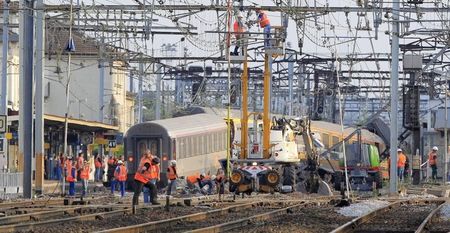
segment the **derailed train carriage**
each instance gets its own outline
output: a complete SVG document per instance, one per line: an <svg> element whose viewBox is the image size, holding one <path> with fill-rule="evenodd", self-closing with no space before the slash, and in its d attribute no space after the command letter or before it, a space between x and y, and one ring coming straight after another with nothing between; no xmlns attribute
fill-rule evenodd
<svg viewBox="0 0 450 233"><path fill-rule="evenodd" d="M146 150L150 150L153 155L158 156L161 160L161 180L159 186L162 187L167 185L166 173L169 161L173 159L177 160L177 171L179 176L183 176L201 172L214 172L220 167L219 160L226 157L227 127L226 123L222 117L209 114L198 114L141 123L133 126L128 130L124 138L125 146L125 151L127 159L128 180L132 181L142 155Z"/></svg>
<svg viewBox="0 0 450 233"><path fill-rule="evenodd" d="M190 115L167 119L147 122L134 125L127 132L125 136L125 151L127 159L128 177L129 181L132 181L139 162L143 153L148 150L161 159L161 181L159 186L163 187L167 185L166 173L169 161L173 159L177 159L177 171L180 176L185 176L194 174L211 172L211 174L215 173L217 169L221 167L219 161L225 159L227 151L226 147L227 141L227 127L225 119L221 116L207 113L201 113ZM326 149L351 134L355 130L352 128L346 128L342 136L339 125L327 122L315 121L312 124L312 131L319 135ZM362 144L374 146L380 151L384 150L385 146L380 138L376 135L363 129L361 140ZM331 156L332 165L336 170L340 170L339 158ZM302 142L300 139L298 143L300 159L304 158L304 152ZM347 143L355 143L358 137L354 136ZM231 137L237 129L238 125L234 125ZM236 134L236 138L232 138L231 142L238 140L239 134ZM326 168L329 163L323 160L322 163ZM379 172L379 167L370 167L376 169L374 172Z"/></svg>

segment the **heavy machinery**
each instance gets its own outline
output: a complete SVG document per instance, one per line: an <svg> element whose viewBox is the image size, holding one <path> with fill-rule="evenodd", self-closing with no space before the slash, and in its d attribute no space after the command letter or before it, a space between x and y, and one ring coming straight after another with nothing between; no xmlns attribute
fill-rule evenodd
<svg viewBox="0 0 450 233"><path fill-rule="evenodd" d="M240 124L234 123L228 114L227 120L229 127L234 129L233 135L240 135L240 140L232 140L230 132L229 156L234 155L235 157L222 162L223 168L229 168L231 161L230 191L237 193L250 193L254 191L272 193L276 191L291 192L295 190L297 185L297 177L301 177L300 182L301 189L307 192L318 192L320 184L326 184L320 178L318 171L319 164L318 155L313 145L313 141L307 120L276 118L270 119L271 59L283 55L287 24L283 27L273 27L272 37L269 44L264 49L263 109L263 113L248 113L248 75L247 46L244 37L243 53L236 61L243 64L243 72L241 80L242 100L242 110ZM298 135L302 135L307 151L307 163L301 166L298 151L298 146L296 139ZM249 129L249 116L253 116L253 128ZM325 185L326 193L330 194L331 190ZM250 150L248 140L252 140ZM230 62L236 60L229 57ZM259 149L262 144L262 150Z"/></svg>
<svg viewBox="0 0 450 233"><path fill-rule="evenodd" d="M380 169L380 158L378 150L374 145L363 144L359 143L354 143L352 144L347 144L346 148L347 168L349 180L349 184L353 190L365 191L369 191L374 188L378 189L382 188L382 177ZM340 160L340 171L336 173L337 180L343 180L344 172L344 168L343 155ZM341 188L339 182L335 182L335 189L340 190Z"/></svg>
<svg viewBox="0 0 450 233"><path fill-rule="evenodd" d="M234 158L232 158L233 168L230 179L230 191L237 193L266 192L272 193L276 191L285 192L292 192L296 190L308 193L318 193L330 196L331 192L330 186L322 179L324 172L319 173L320 166L318 153L314 145L314 138L310 130L308 119L290 119L282 118L278 119L274 117L272 119L270 131L270 143L269 158L264 158L263 154L258 149L257 143L253 140L250 154L250 158L242 159L242 151L239 146L233 150ZM307 159L302 162L300 161L297 142L299 137L301 137L306 151ZM237 131L242 128L238 124L234 124ZM250 132L256 133L255 128L250 128ZM242 141L238 137L233 141L238 142ZM260 156L258 159L258 152ZM262 125L258 123L256 125Z"/></svg>

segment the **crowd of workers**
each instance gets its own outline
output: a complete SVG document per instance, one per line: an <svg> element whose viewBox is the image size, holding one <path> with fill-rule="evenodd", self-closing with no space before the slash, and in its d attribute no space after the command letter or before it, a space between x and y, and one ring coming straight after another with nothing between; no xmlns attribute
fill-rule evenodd
<svg viewBox="0 0 450 233"><path fill-rule="evenodd" d="M244 41L242 40L245 38L245 34L248 30L247 26L242 13L238 12L234 23L233 26L234 35L236 40L235 48L233 52L230 52L230 55L238 56L239 54L239 48L243 46ZM270 31L271 29L270 20L266 12L260 9L256 9L257 17L257 22L259 25L259 27L263 29L264 35L264 45L266 48L271 46L270 41Z"/></svg>
<svg viewBox="0 0 450 233"><path fill-rule="evenodd" d="M397 174L399 178L400 182L403 182L405 177L407 174L405 171L408 169L409 165L408 157L405 154L401 148L397 149ZM428 154L428 158L425 164L429 164L428 165L431 169L431 178L433 182L436 182L437 178L437 169L438 147L434 146L430 152Z"/></svg>
<svg viewBox="0 0 450 233"><path fill-rule="evenodd" d="M134 193L132 201L133 205L138 205L140 193L144 192L144 203L158 204L158 192L157 183L161 180L160 173L160 159L152 155L150 151L146 151L142 156L134 177L134 184L130 184L134 189ZM204 174L193 175L186 177L178 177L176 160L171 160L167 169L167 174L168 184L166 193L169 197L173 194L173 190L177 188L177 180L183 179L186 180L186 188L192 192L198 192L207 195L215 192L224 194L225 173L220 168L216 175L211 176ZM58 166L61 171L61 179L65 179L69 186L68 194L70 198L75 196L75 184L78 180L81 184L81 195L84 196L88 193L88 182L91 171L89 162L84 160L84 156L81 150L76 158L61 156ZM102 182L105 171L108 182L110 182L111 194L113 194L118 186L119 188L121 197L125 196L126 185L128 172L124 162L124 158L118 159L114 157L109 157L105 164L103 160L100 156L96 156L94 160L94 168L95 166L94 179L95 182ZM218 190L213 190L215 186Z"/></svg>

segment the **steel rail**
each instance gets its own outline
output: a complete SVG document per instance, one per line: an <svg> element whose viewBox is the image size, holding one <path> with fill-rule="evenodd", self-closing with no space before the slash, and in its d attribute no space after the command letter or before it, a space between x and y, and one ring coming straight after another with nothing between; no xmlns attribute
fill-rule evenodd
<svg viewBox="0 0 450 233"><path fill-rule="evenodd" d="M98 213L78 216L52 220L43 221L30 223L24 223L13 225L0 226L0 232L5 233L15 232L22 231L33 231L37 227L45 226L53 224L58 224L76 221L86 221L106 218L114 216L123 215L123 214L132 213L132 209L130 205L129 207L119 210L107 211ZM140 206L139 209L152 208L161 208L164 206Z"/></svg>
<svg viewBox="0 0 450 233"><path fill-rule="evenodd" d="M428 232L426 228L428 224L435 215L446 203L444 202L432 211L421 224L415 232L416 233Z"/></svg>
<svg viewBox="0 0 450 233"><path fill-rule="evenodd" d="M441 205L446 202L443 200L438 199L434 200L403 200L397 201L386 206L379 208L368 213L367 214L354 219L348 222L332 231L330 232L333 233L345 233L354 232L358 226L362 225L364 223L368 222L374 218L387 211L393 208L399 207L403 204L408 203L416 203L414 204L423 203L438 203L441 207Z"/></svg>
<svg viewBox="0 0 450 233"><path fill-rule="evenodd" d="M223 215L227 214L233 211L249 208L262 203L267 203L277 205L291 205L295 206L300 205L305 205L309 203L318 203L329 202L331 197L326 197L324 198L307 200L280 200L258 201L230 206L215 210L207 211L168 219L145 223L137 225L117 228L100 231L97 231L97 233L116 233L125 232L129 233L150 232L182 222L189 222L207 219L212 216ZM298 202L302 202L299 205Z"/></svg>
<svg viewBox="0 0 450 233"><path fill-rule="evenodd" d="M250 208L259 203L264 203L264 201L256 201L258 202L253 202L241 204L230 206L224 208L197 213L173 218L140 224L138 225L116 228L102 231L98 231L98 233L113 233L118 232L116 233L125 232L130 233L149 232L154 231L160 229L164 227L173 225L183 221L195 221L207 219L211 216L219 215L223 215L229 213L230 211L243 209L246 208Z"/></svg>
<svg viewBox="0 0 450 233"><path fill-rule="evenodd" d="M85 210L89 210L102 209L106 212L111 211L118 208L125 208L131 206L129 205L124 206L120 205L87 205L85 206L80 206L76 207L70 206L61 206L54 210L48 210L44 211L27 213L18 215L13 215L0 218L0 225L6 225L19 223L23 223L29 221L39 221L40 219L45 218L56 216L60 216L62 214L76 213L79 212L80 214Z"/></svg>
<svg viewBox="0 0 450 233"><path fill-rule="evenodd" d="M274 217L278 217L287 213L291 209L303 206L304 204L297 204L295 205L276 210L271 211L266 213L259 214L238 220L224 223L208 227L187 231L185 232L194 233L210 233L225 232L229 231L252 224L252 222L257 221L262 221L270 219L273 219Z"/></svg>

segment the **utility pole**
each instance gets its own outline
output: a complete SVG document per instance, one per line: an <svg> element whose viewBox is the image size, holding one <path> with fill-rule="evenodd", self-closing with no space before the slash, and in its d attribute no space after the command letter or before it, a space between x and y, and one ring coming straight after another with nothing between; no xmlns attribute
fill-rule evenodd
<svg viewBox="0 0 450 233"><path fill-rule="evenodd" d="M445 185L448 181L448 126L447 128L448 122L448 98L449 82L448 80L449 72L447 72L446 75L445 95L445 127L444 136L445 140L444 157L445 164L444 165L444 183Z"/></svg>
<svg viewBox="0 0 450 233"><path fill-rule="evenodd" d="M390 112L390 160L392 164L396 164L398 157L397 159L398 130L397 126L398 122L398 76L399 54L399 15L400 1L394 1L392 11L392 25L393 29L392 31L391 54L392 58L391 73L391 77L390 81L391 85L390 90L390 103L391 107ZM390 185L389 192L392 196L397 194L397 185L398 181L397 172L397 166L390 166Z"/></svg>
<svg viewBox="0 0 450 233"><path fill-rule="evenodd" d="M155 106L155 120L159 120L161 117L161 84L162 74L161 76L162 67L160 64L156 64L156 68L155 71L157 72L156 77L156 84L155 101L156 101Z"/></svg>
<svg viewBox="0 0 450 233"><path fill-rule="evenodd" d="M2 48L3 46L2 55L2 67L1 100L1 114L6 115L8 114L8 109L7 105L8 101L7 82L8 66L8 58L9 36L9 0L8 1L4 1L3 18L3 33Z"/></svg>
<svg viewBox="0 0 450 233"><path fill-rule="evenodd" d="M144 65L141 61L139 64L139 71L138 96L138 123L142 123L143 119L143 110L142 112L143 104L143 96L142 98L143 92L143 88L142 90L144 71Z"/></svg>
<svg viewBox="0 0 450 233"><path fill-rule="evenodd" d="M288 69L289 87L289 113L288 111L289 116L293 116L293 105L294 107L293 98L293 78L294 65L293 58L294 54L288 54Z"/></svg>
<svg viewBox="0 0 450 233"><path fill-rule="evenodd" d="M32 154L33 132L33 55L33 23L34 21L33 16L34 0L20 0L19 5L19 9L21 9L19 26L20 36L20 76L21 95L20 116L21 114L19 125L21 127L19 138L22 138L19 143L23 145L23 160L24 164L23 181L23 194L24 198L32 199L32 162L33 158Z"/></svg>
<svg viewBox="0 0 450 233"><path fill-rule="evenodd" d="M105 109L104 102L104 95L105 75L105 63L103 55L103 48L102 46L104 42L102 38L102 45L100 45L100 52L99 69L100 67L99 76L99 101L99 122L102 123L103 123L104 115L104 107Z"/></svg>
<svg viewBox="0 0 450 233"><path fill-rule="evenodd" d="M43 83L44 79L43 71L44 53L44 13L43 9L44 7L43 0L36 0L36 30L36 42L35 65L34 67L35 71L36 90L35 95L35 140L36 174L36 183L35 187L37 193L43 193L44 173L44 100L43 93L44 87Z"/></svg>

